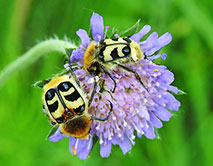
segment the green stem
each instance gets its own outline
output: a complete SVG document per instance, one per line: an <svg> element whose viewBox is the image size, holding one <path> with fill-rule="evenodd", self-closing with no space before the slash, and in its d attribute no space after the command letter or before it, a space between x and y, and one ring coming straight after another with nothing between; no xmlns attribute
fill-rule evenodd
<svg viewBox="0 0 213 166"><path fill-rule="evenodd" d="M0 89L8 79L12 76L17 73L21 70L29 66L34 63L41 57L47 55L47 53L54 52L58 52L64 55L66 54L65 49L66 48L76 48L76 46L67 41L60 40L54 39L50 39L52 40L47 40L39 43L39 44L36 45L24 54L14 61L4 68L0 73Z"/></svg>

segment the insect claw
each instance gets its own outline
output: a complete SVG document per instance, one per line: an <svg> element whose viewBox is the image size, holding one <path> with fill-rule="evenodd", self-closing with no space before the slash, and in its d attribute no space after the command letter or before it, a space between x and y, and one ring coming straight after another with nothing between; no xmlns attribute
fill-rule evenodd
<svg viewBox="0 0 213 166"><path fill-rule="evenodd" d="M95 117L91 116L91 119L94 120L104 121L108 120L110 116L113 109L113 105L111 101L110 100L106 100L110 103L110 110L107 116L108 117L103 118L99 117Z"/></svg>

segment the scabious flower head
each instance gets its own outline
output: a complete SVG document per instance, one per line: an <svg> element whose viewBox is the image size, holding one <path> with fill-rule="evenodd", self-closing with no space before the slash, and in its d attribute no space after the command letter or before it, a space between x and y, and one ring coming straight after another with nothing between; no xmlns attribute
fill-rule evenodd
<svg viewBox="0 0 213 166"><path fill-rule="evenodd" d="M89 154L93 144L93 136L97 135L99 139L100 149L100 153L102 157L108 157L110 154L112 145L119 145L124 155L131 150L132 146L135 145L135 136L140 137L144 136L150 139L154 139L156 137L155 128L160 128L163 126L162 121L168 121L171 116L171 111L178 111L180 104L170 92L178 93L178 89L170 84L174 81L174 74L164 66L153 63L152 60L161 57L165 60L166 54L156 53L173 39L170 33L166 33L159 37L156 32L151 33L146 39L142 38L152 29L149 25L145 25L139 32L130 36L129 38L140 44L141 49L146 59L142 59L136 63L131 63L124 65L137 71L148 91L142 86L133 73L125 72L119 68L116 68L110 71L117 84L115 92L110 94L110 90L115 86L109 76L103 73L99 80L105 80L104 87L105 91L101 91L99 85L91 106L88 111L90 115L98 117L105 117L109 114L110 106L108 100L113 103L113 111L108 120L103 122L97 121L93 121L91 125L90 135L87 139L83 140L70 137L69 148L72 155L76 154L81 159L86 159ZM78 49L73 50L70 61L72 62L78 63L79 66L83 65L83 56L86 49L92 40L98 42L106 37L108 27L107 25L104 29L103 18L95 12L90 19L92 38L90 38L86 31L82 29L77 30L77 35L81 38L81 43ZM93 89L92 76L87 73L80 67L75 72L78 78L79 78L89 97ZM62 135L58 129L56 133L49 138L51 141L55 142L69 136ZM136 130L137 135L133 134Z"/></svg>

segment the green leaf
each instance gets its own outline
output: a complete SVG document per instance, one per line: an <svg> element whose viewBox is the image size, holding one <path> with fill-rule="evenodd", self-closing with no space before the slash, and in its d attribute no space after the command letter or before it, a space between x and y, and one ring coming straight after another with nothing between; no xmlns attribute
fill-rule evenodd
<svg viewBox="0 0 213 166"><path fill-rule="evenodd" d="M178 93L175 95L186 95L187 93L179 89L178 88Z"/></svg>
<svg viewBox="0 0 213 166"><path fill-rule="evenodd" d="M90 24L88 30L88 35L92 40L93 38L91 28Z"/></svg>
<svg viewBox="0 0 213 166"><path fill-rule="evenodd" d="M47 139L53 135L54 135L57 130L59 127L60 126L56 126L52 128L49 133L47 137Z"/></svg>
<svg viewBox="0 0 213 166"><path fill-rule="evenodd" d="M114 26L111 31L112 32L107 33L110 34L105 37L108 38L113 38L115 34L117 34L119 32L118 29L117 30Z"/></svg>
<svg viewBox="0 0 213 166"><path fill-rule="evenodd" d="M93 141L93 145L91 149L91 152L92 150L98 141L99 139L97 135L93 135L93 139L92 137Z"/></svg>
<svg viewBox="0 0 213 166"><path fill-rule="evenodd" d="M137 32L138 32L139 22L140 24L140 18L134 25L126 30L122 33L119 35L122 37L126 37L131 36Z"/></svg>
<svg viewBox="0 0 213 166"><path fill-rule="evenodd" d="M54 74L53 77L47 79L38 81L33 84L32 86L35 87L43 88L45 85L46 84L50 82L52 78L57 76L61 76L69 73L70 72L65 69L64 69L62 70L58 73ZM76 65L77 64L71 64L71 67L75 69Z"/></svg>
<svg viewBox="0 0 213 166"><path fill-rule="evenodd" d="M68 59L69 59L72 53L72 51L76 48L65 48L66 56Z"/></svg>
<svg viewBox="0 0 213 166"><path fill-rule="evenodd" d="M61 70L60 72L55 74L54 77L59 76L61 76L69 73L70 72L65 69Z"/></svg>
<svg viewBox="0 0 213 166"><path fill-rule="evenodd" d="M46 79L48 80L43 80L35 82L32 86L35 87L43 88L45 85L46 84L49 82L50 82L51 79Z"/></svg>
<svg viewBox="0 0 213 166"><path fill-rule="evenodd" d="M66 55L65 53L66 56L65 57L64 64L69 63L70 63L70 58L72 54L72 51L76 48L65 48Z"/></svg>
<svg viewBox="0 0 213 166"><path fill-rule="evenodd" d="M159 136L158 129L156 127L154 131L156 137L154 138L159 139L160 139L160 134Z"/></svg>

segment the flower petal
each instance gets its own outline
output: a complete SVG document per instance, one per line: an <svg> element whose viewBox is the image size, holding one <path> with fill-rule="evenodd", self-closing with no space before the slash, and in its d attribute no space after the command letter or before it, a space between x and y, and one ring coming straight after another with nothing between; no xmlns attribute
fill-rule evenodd
<svg viewBox="0 0 213 166"><path fill-rule="evenodd" d="M91 150L92 146L92 137L87 138L89 139L79 140L79 142L77 150L77 154L79 158L83 160L87 158Z"/></svg>
<svg viewBox="0 0 213 166"><path fill-rule="evenodd" d="M75 33L80 37L81 41L81 45L85 48L89 45L90 41L90 39L87 33L84 29L80 29Z"/></svg>
<svg viewBox="0 0 213 166"><path fill-rule="evenodd" d="M111 152L111 141L106 140L105 142L101 144L100 149L100 153L103 158L105 158L109 156Z"/></svg>
<svg viewBox="0 0 213 166"><path fill-rule="evenodd" d="M165 96L164 94L164 98L169 102L165 105L171 110L176 111L178 110L180 106L180 102L177 100L176 100L174 96L167 92Z"/></svg>
<svg viewBox="0 0 213 166"><path fill-rule="evenodd" d="M158 36L157 32L152 32L154 33L151 33L147 39L145 41L141 42L141 49L145 52L149 50L155 46L157 41ZM146 55L150 55L148 54L146 53Z"/></svg>
<svg viewBox="0 0 213 166"><path fill-rule="evenodd" d="M159 128L161 128L163 125L161 121L151 112L150 113L150 120L154 127Z"/></svg>
<svg viewBox="0 0 213 166"><path fill-rule="evenodd" d="M161 77L162 82L168 85L172 83L174 80L174 74L170 71L168 70L167 69Z"/></svg>
<svg viewBox="0 0 213 166"><path fill-rule="evenodd" d="M161 57L161 54L157 54L150 57L147 57L147 59L151 60L151 61L160 57Z"/></svg>
<svg viewBox="0 0 213 166"><path fill-rule="evenodd" d="M148 57L147 58L147 59L152 60L156 59L160 57L164 60L165 60L167 56L168 55L164 53L162 54L158 54Z"/></svg>
<svg viewBox="0 0 213 166"><path fill-rule="evenodd" d="M155 52L160 50L163 47L171 42L172 38L171 34L167 32L168 33L163 34L162 36L158 38L158 36L157 32L153 32L145 41L141 42L141 49L144 51L145 55L149 56L154 54ZM166 54L164 54L161 56L164 60L166 58ZM157 58L152 58L155 59Z"/></svg>
<svg viewBox="0 0 213 166"><path fill-rule="evenodd" d="M83 60L83 56L85 51L82 49L76 49L72 51L72 55L70 57L70 61L71 63L79 61L82 61Z"/></svg>
<svg viewBox="0 0 213 166"><path fill-rule="evenodd" d="M178 88L174 86L171 86L171 84L168 88L168 90L176 94L179 92Z"/></svg>
<svg viewBox="0 0 213 166"><path fill-rule="evenodd" d="M93 14L90 20L91 30L93 37L96 42L99 42L100 40L100 39L104 38L104 25L102 16L98 15L100 14L94 13Z"/></svg>
<svg viewBox="0 0 213 166"><path fill-rule="evenodd" d="M59 140L63 139L64 135L62 134L61 134L60 130L60 126L55 133L48 138L50 141L55 142L59 141Z"/></svg>
<svg viewBox="0 0 213 166"><path fill-rule="evenodd" d="M155 137L154 129L150 124L149 127L145 129L145 133L144 134L147 138L152 139L156 138Z"/></svg>
<svg viewBox="0 0 213 166"><path fill-rule="evenodd" d="M158 41L157 43L158 36L157 32L153 32L143 43L142 41L141 47L144 52L144 54L150 56L148 55L152 55L157 51Z"/></svg>
<svg viewBox="0 0 213 166"><path fill-rule="evenodd" d="M149 25L145 25L139 32L131 36L130 39L134 40L135 42L139 42L141 38L145 35L151 30L151 26Z"/></svg>
<svg viewBox="0 0 213 166"><path fill-rule="evenodd" d="M74 146L77 139L74 137L70 137L69 142L69 153L70 151L71 155L75 155L73 151L74 150Z"/></svg>
<svg viewBox="0 0 213 166"><path fill-rule="evenodd" d="M168 54L163 53L162 55L161 53L161 57L164 61L166 59L167 55Z"/></svg>
<svg viewBox="0 0 213 166"><path fill-rule="evenodd" d="M154 112L156 116L157 115L162 121L168 121L170 119L171 115L171 114L167 109L162 106L158 105L157 107L156 105L156 111Z"/></svg>
<svg viewBox="0 0 213 166"><path fill-rule="evenodd" d="M168 44L172 41L172 35L170 33L166 32L166 33L159 37L158 42L158 46L159 50L163 47Z"/></svg>
<svg viewBox="0 0 213 166"><path fill-rule="evenodd" d="M130 142L127 136L122 137L125 139L119 143L119 145L124 155L129 151L130 151L132 147Z"/></svg>

